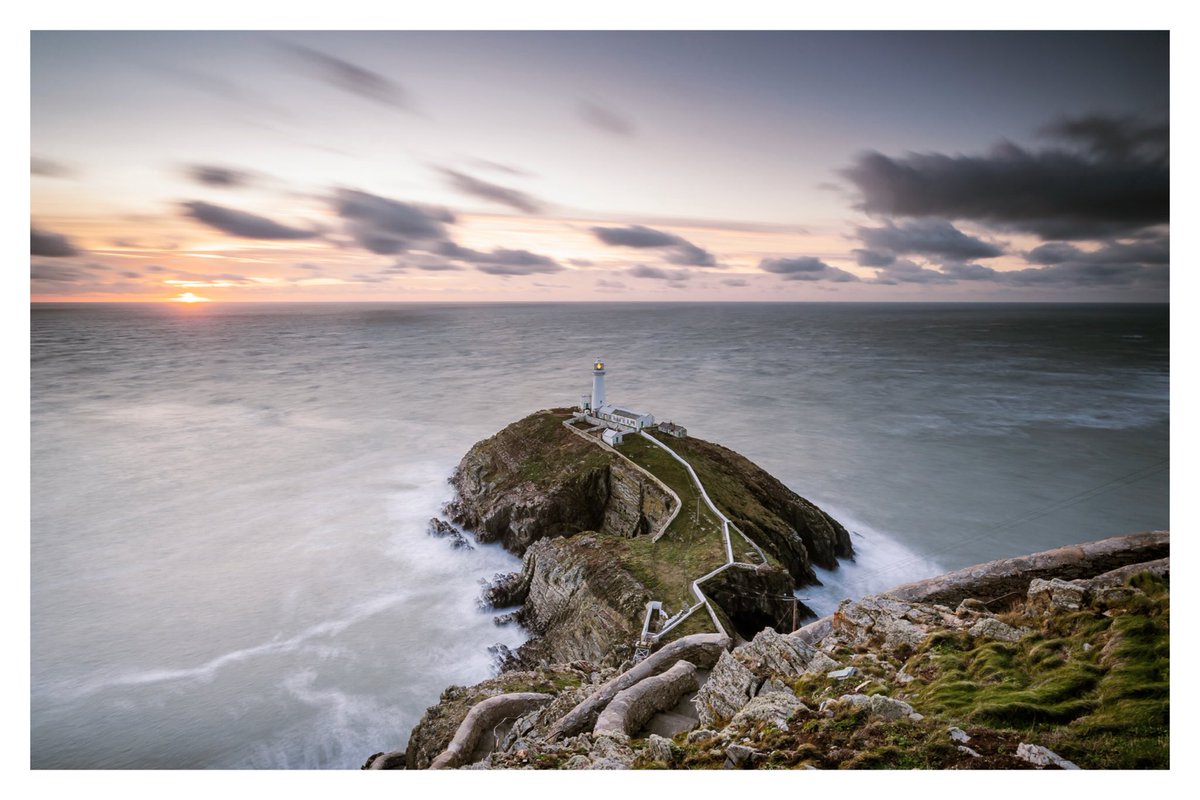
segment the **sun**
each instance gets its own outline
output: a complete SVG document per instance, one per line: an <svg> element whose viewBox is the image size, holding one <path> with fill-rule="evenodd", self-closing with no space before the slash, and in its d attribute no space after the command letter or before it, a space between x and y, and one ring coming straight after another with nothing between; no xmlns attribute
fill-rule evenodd
<svg viewBox="0 0 1200 800"><path fill-rule="evenodd" d="M210 302L209 298L196 295L190 292L186 292L172 299L174 302L189 303L189 304Z"/></svg>

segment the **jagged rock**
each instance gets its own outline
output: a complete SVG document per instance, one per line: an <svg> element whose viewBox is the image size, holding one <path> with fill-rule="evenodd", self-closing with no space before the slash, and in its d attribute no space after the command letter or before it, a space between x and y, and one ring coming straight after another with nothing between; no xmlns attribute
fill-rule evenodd
<svg viewBox="0 0 1200 800"><path fill-rule="evenodd" d="M964 745L958 745L956 749L961 752L971 757L976 758L981 757L980 753L971 748Z"/></svg>
<svg viewBox="0 0 1200 800"><path fill-rule="evenodd" d="M968 597L998 598L1015 593L1025 593L1033 579L1057 577L1066 580L1096 576L1132 564L1137 564L1169 557L1169 531L1153 531L1114 537L1099 541L1064 547L1016 558L1004 559L971 566L936 577L906 584L889 590L886 595L904 601L955 605Z"/></svg>
<svg viewBox="0 0 1200 800"><path fill-rule="evenodd" d="M630 769L635 756L629 745L629 737L619 732L610 731L602 735L596 735L592 749L589 754L592 761L591 769Z"/></svg>
<svg viewBox="0 0 1200 800"><path fill-rule="evenodd" d="M619 692L648 677L664 672L681 660L686 660L700 668L708 668L718 661L718 656L728 655L725 649L729 644L729 639L719 634L694 634L679 639L665 646L628 670L609 680L557 722L546 736L551 740L574 735L593 726L603 710Z"/></svg>
<svg viewBox="0 0 1200 800"><path fill-rule="evenodd" d="M520 620L535 637L518 648L518 660L527 666L584 659L598 663L612 663L622 658L640 632L640 618L649 596L644 586L611 557L611 550L595 535L580 535L567 538L543 539L532 544L526 551L520 578L512 582L527 587Z"/></svg>
<svg viewBox="0 0 1200 800"><path fill-rule="evenodd" d="M697 689L698 685L695 665L682 659L665 672L644 679L617 694L600 715L595 727L595 735L607 735L612 730L633 736L657 713L674 707L684 695Z"/></svg>
<svg viewBox="0 0 1200 800"><path fill-rule="evenodd" d="M770 678L758 688L755 696L763 695L775 692L783 692L792 693L792 688L782 681L776 678Z"/></svg>
<svg viewBox="0 0 1200 800"><path fill-rule="evenodd" d="M881 695L872 695L852 694L840 696L834 703L839 704L847 704L864 708L873 716L877 716L887 720L894 720L908 717L914 713L912 706L907 703Z"/></svg>
<svg viewBox="0 0 1200 800"><path fill-rule="evenodd" d="M493 616L493 624L500 628L519 621L519 612L511 612L500 615Z"/></svg>
<svg viewBox="0 0 1200 800"><path fill-rule="evenodd" d="M1017 758L1027 761L1041 767L1053 765L1063 769L1080 769L1077 765L1072 762L1062 758L1049 749L1042 746L1026 743L1020 743L1015 754Z"/></svg>
<svg viewBox="0 0 1200 800"><path fill-rule="evenodd" d="M482 608L506 608L524 603L528 592L532 570L524 570L508 573L497 573L490 581L482 581L484 588L479 603Z"/></svg>
<svg viewBox="0 0 1200 800"><path fill-rule="evenodd" d="M537 540L591 530L625 536L648 532L669 516L674 503L662 485L613 453L592 444L561 427L561 420L548 412L538 412L512 424L491 437L475 444L459 463L450 479L458 495L445 509L451 520L474 532L480 542L500 541L505 548L521 556Z"/></svg>
<svg viewBox="0 0 1200 800"><path fill-rule="evenodd" d="M716 731L704 728L691 731L687 734L686 740L689 744L693 744L699 741L716 737L718 735Z"/></svg>
<svg viewBox="0 0 1200 800"><path fill-rule="evenodd" d="M915 676L909 674L902 668L895 673L894 680L901 685L906 685L915 680Z"/></svg>
<svg viewBox="0 0 1200 800"><path fill-rule="evenodd" d="M859 670L855 667L849 666L844 668L828 672L827 677L835 679L847 679L855 676L859 674Z"/></svg>
<svg viewBox="0 0 1200 800"><path fill-rule="evenodd" d="M978 621L967 630L972 637L1011 642L1016 642L1022 637L1023 632L993 617L985 617Z"/></svg>
<svg viewBox="0 0 1200 800"><path fill-rule="evenodd" d="M471 754L480 736L506 718L523 714L532 708L549 702L553 699L551 695L542 693L522 692L494 696L474 705L461 723L446 749L429 764L430 769L452 768L461 765Z"/></svg>
<svg viewBox="0 0 1200 800"><path fill-rule="evenodd" d="M1077 610L1083 606L1086 601L1086 589L1079 585L1057 578L1046 580L1035 578L1030 582L1026 597L1032 600L1046 596L1053 606L1066 610Z"/></svg>
<svg viewBox="0 0 1200 800"><path fill-rule="evenodd" d="M800 639L780 634L771 628L766 628L760 632L748 643L736 649L733 655L760 679L773 675L797 676L803 674L824 671L829 658Z"/></svg>
<svg viewBox="0 0 1200 800"><path fill-rule="evenodd" d="M757 755L757 751L750 747L738 744L732 744L727 747L725 751L726 759L724 766L725 769L741 769L752 766L754 756Z"/></svg>
<svg viewBox="0 0 1200 800"><path fill-rule="evenodd" d="M954 742L965 743L970 742L971 738L966 732L959 728L955 727L950 727L948 731L949 736Z"/></svg>
<svg viewBox="0 0 1200 800"><path fill-rule="evenodd" d="M981 601L975 598L965 598L959 605L955 611L956 616L964 617L974 614L979 614L988 613L987 606Z"/></svg>
<svg viewBox="0 0 1200 800"><path fill-rule="evenodd" d="M727 652L722 652L707 681L700 689L693 700L701 726L708 727L719 721L728 720L750 700L752 691L757 682L755 675L738 659Z"/></svg>
<svg viewBox="0 0 1200 800"><path fill-rule="evenodd" d="M790 691L760 694L753 698L735 714L730 723L730 727L739 727L757 723L770 723L783 732L789 730L788 722L796 713L809 711L808 707Z"/></svg>
<svg viewBox="0 0 1200 800"><path fill-rule="evenodd" d="M593 763L585 756L577 753L567 760L562 766L563 769L572 770L577 770L590 769Z"/></svg>
<svg viewBox="0 0 1200 800"><path fill-rule="evenodd" d="M670 765L674 757L672 744L670 740L652 733L648 738L645 750L646 754L650 759Z"/></svg>
<svg viewBox="0 0 1200 800"><path fill-rule="evenodd" d="M438 538L446 538L455 549L465 549L470 550L474 549L464 534L449 524L437 518L431 518L427 529L427 533Z"/></svg>
<svg viewBox="0 0 1200 800"><path fill-rule="evenodd" d="M386 753L382 752L371 755L360 769L365 770L382 770L405 769L405 751L394 751Z"/></svg>

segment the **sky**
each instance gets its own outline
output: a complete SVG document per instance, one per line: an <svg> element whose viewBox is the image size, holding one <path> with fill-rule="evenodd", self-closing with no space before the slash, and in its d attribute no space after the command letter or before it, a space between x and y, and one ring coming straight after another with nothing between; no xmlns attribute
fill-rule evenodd
<svg viewBox="0 0 1200 800"><path fill-rule="evenodd" d="M706 301L1167 301L1169 293L1169 34L1163 32L463 31L213 32L34 31L31 37L31 300L36 301Z"/></svg>

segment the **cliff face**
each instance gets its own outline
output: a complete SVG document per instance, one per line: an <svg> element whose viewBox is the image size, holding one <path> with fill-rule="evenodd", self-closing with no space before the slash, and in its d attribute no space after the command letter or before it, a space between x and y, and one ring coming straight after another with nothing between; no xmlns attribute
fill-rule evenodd
<svg viewBox="0 0 1200 800"><path fill-rule="evenodd" d="M508 666L534 666L553 662L564 663L581 659L601 664L618 664L631 655L633 643L639 634L641 614L650 597L645 587L612 558L601 534L588 534L565 538L546 539L534 543L526 552L521 572L505 577L487 593L493 605L524 604L517 618L535 637L521 647Z"/></svg>
<svg viewBox="0 0 1200 800"><path fill-rule="evenodd" d="M470 449L450 478L459 495L446 509L453 521L473 531L481 542L500 541L506 549L520 555L536 540L589 530L630 537L648 532L668 516L672 501L660 487L611 453L585 441L562 427L562 417L543 411L516 422Z"/></svg>
<svg viewBox="0 0 1200 800"><path fill-rule="evenodd" d="M663 439L693 466L713 500L743 532L779 561L791 574L797 585L818 584L812 565L832 570L837 568L839 558L853 558L853 549L848 531L838 522L814 504L801 497L747 458L723 446L691 437L679 440L669 438Z"/></svg>

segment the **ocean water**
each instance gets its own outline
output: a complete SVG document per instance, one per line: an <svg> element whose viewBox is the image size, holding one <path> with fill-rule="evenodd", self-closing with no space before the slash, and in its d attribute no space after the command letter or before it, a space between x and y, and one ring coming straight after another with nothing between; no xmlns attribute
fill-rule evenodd
<svg viewBox="0 0 1200 800"><path fill-rule="evenodd" d="M850 527L858 557L797 594L822 614L851 597L977 562L1128 532L1168 527L1169 313L1166 306L792 304L376 305L211 305L34 306L31 312L31 763L34 768L356 768L373 752L400 748L422 712L451 683L473 683L491 674L490 644L519 645L522 631L497 627L476 605L480 579L517 567L519 560L493 545L460 552L425 534L426 522L452 494L445 478L471 444L536 409L575 403L590 387L590 359L607 357L607 394L745 454Z"/></svg>

